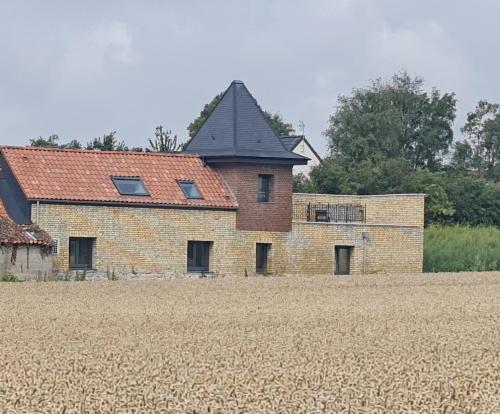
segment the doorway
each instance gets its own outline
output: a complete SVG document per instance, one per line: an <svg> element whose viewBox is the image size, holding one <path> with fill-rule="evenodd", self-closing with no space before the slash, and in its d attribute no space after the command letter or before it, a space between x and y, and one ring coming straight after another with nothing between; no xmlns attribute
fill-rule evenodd
<svg viewBox="0 0 500 414"><path fill-rule="evenodd" d="M256 243L256 273L261 274L268 274L269 252L272 244L266 243Z"/></svg>
<svg viewBox="0 0 500 414"><path fill-rule="evenodd" d="M335 275L350 275L350 264L352 252L352 246L335 246Z"/></svg>

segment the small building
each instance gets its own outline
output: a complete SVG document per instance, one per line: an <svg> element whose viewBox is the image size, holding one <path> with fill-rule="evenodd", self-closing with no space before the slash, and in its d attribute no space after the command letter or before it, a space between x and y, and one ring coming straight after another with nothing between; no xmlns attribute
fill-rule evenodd
<svg viewBox="0 0 500 414"><path fill-rule="evenodd" d="M306 165L295 165L293 168L293 174L295 175L302 174L308 178L310 174L311 169L317 166L321 163L322 159L304 135L296 135L292 136L286 136L280 138L282 142L286 149L304 157L310 159Z"/></svg>
<svg viewBox="0 0 500 414"><path fill-rule="evenodd" d="M19 280L31 279L35 278L47 280L52 276L53 270L52 243L49 235L34 225L22 226L15 223L8 215L2 201L0 199L0 279L7 277L14 277Z"/></svg>
<svg viewBox="0 0 500 414"><path fill-rule="evenodd" d="M259 106L242 82L234 81L182 154L115 152L37 148L2 147L0 153L0 193L9 214L19 224L37 225L47 231L54 241L56 265L62 270L85 270L101 276L114 271L121 277L144 275L159 277L212 274L241 276L259 274L334 274L392 272L420 272L422 268L424 195L418 194L374 196L341 196L292 193L292 167L307 164L308 158L288 150L266 121Z"/></svg>

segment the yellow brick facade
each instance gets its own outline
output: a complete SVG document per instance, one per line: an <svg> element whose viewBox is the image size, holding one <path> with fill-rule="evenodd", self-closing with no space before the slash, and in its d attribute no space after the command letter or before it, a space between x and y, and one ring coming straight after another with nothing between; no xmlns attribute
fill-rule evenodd
<svg viewBox="0 0 500 414"><path fill-rule="evenodd" d="M153 274L160 276L185 275L187 265L187 244L189 240L211 241L210 271L222 275L242 276L255 274L255 261L256 243L272 243L269 260L269 272L276 274L332 274L335 264L334 246L352 246L351 273L406 272L419 272L422 268L424 195L373 196L367 197L295 194L294 203L314 202L349 203L363 202L366 207L367 222L358 224L293 222L291 232L236 231L236 212L228 210L205 210L174 208L154 208L41 203L32 205L32 218L55 239L59 240L60 251L56 259L59 269L66 270L69 263L69 237L95 237L93 264L97 272L115 271L118 275Z"/></svg>

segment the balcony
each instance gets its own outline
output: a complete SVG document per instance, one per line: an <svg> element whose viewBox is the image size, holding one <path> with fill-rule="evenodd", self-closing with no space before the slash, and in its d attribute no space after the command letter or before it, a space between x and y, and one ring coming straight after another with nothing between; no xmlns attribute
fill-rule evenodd
<svg viewBox="0 0 500 414"><path fill-rule="evenodd" d="M358 204L341 204L319 203L293 203L293 221L314 222L353 223L366 223L366 205Z"/></svg>

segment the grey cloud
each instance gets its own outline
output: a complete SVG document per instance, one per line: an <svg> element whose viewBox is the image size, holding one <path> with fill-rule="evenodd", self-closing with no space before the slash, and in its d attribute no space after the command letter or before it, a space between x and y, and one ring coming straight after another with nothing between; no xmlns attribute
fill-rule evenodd
<svg viewBox="0 0 500 414"><path fill-rule="evenodd" d="M325 149L325 139L321 135L336 104L336 97L379 77L387 77L401 69L423 76L427 86L457 92L460 103L456 131L467 113L481 97L500 102L500 86L495 81L499 58L496 49L498 34L496 20L500 7L498 2L486 0L472 6L470 2L449 0L410 2L391 0L319 0L310 2L277 0L234 1L148 1L70 2L53 0L40 1L2 2L0 8L0 143L25 145L30 137L58 133L64 141L75 138L84 141L114 129L130 145L145 145L155 126L161 123L185 140L186 127L209 99L222 90L234 79L242 79L265 109L279 111L284 118L296 124L301 120L306 123L306 134L322 153Z"/></svg>

